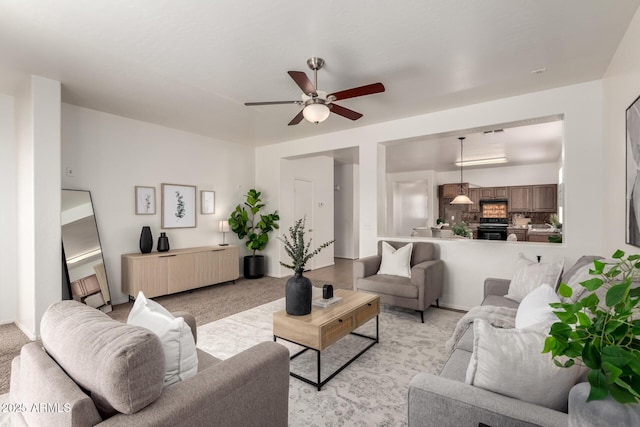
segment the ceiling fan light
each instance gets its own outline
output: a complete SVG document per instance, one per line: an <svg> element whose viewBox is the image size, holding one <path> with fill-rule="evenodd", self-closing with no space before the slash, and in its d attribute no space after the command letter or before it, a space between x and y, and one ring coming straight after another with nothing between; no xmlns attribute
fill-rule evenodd
<svg viewBox="0 0 640 427"><path fill-rule="evenodd" d="M303 115L306 120L312 123L317 124L326 120L330 114L330 110L327 105L318 103L313 103L306 106L303 110Z"/></svg>

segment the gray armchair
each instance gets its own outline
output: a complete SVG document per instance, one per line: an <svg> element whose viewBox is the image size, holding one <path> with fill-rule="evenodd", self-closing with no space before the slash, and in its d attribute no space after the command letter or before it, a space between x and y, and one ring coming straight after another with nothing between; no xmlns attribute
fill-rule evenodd
<svg viewBox="0 0 640 427"><path fill-rule="evenodd" d="M424 312L430 305L434 304L439 307L439 298L442 294L443 271L444 267L443 261L435 258L435 244L428 242L413 242L413 247L410 264L411 268L411 278L378 274L382 257L382 241L378 241L378 254L354 261L354 290L374 293L380 296L381 303L412 309L420 312L422 324L424 321ZM402 242L386 241L397 250L409 242Z"/></svg>

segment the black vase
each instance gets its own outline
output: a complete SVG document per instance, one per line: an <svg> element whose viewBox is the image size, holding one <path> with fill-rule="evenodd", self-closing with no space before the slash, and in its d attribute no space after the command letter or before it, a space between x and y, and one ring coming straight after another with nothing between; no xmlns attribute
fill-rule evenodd
<svg viewBox="0 0 640 427"><path fill-rule="evenodd" d="M151 253L153 246L153 239L151 231L149 226L144 226L143 225L139 243L141 253Z"/></svg>
<svg viewBox="0 0 640 427"><path fill-rule="evenodd" d="M161 232L161 234L158 241L157 250L159 252L166 252L170 249L168 237L167 237L165 232Z"/></svg>
<svg viewBox="0 0 640 427"><path fill-rule="evenodd" d="M285 292L286 300L286 313L290 315L299 316L306 315L311 312L312 302L312 285L310 280L302 275L302 270L297 270L293 276L287 280Z"/></svg>

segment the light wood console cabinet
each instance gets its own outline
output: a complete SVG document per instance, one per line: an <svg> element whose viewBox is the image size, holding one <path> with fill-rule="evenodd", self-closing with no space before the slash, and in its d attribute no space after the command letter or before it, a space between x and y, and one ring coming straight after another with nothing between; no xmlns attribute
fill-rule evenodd
<svg viewBox="0 0 640 427"><path fill-rule="evenodd" d="M131 297L136 297L139 291L143 292L146 297L155 297L184 291L214 284L236 280L239 276L239 253L238 246L215 246L181 249L164 252L123 254L121 258L122 280L122 290Z"/></svg>

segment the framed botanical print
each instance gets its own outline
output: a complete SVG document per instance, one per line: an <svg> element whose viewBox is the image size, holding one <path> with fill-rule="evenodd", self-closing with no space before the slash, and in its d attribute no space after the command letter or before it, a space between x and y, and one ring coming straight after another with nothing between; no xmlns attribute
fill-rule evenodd
<svg viewBox="0 0 640 427"><path fill-rule="evenodd" d="M640 247L640 96L626 109L626 243L632 245Z"/></svg>
<svg viewBox="0 0 640 427"><path fill-rule="evenodd" d="M201 214L215 214L215 191L201 191Z"/></svg>
<svg viewBox="0 0 640 427"><path fill-rule="evenodd" d="M135 188L135 211L136 215L156 215L156 210L155 187L137 186Z"/></svg>
<svg viewBox="0 0 640 427"><path fill-rule="evenodd" d="M196 227L196 187L188 185L168 184L162 183L162 222L161 228L183 228Z"/></svg>

